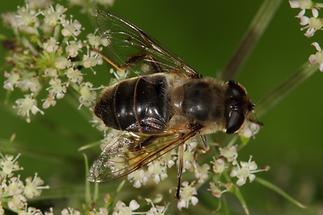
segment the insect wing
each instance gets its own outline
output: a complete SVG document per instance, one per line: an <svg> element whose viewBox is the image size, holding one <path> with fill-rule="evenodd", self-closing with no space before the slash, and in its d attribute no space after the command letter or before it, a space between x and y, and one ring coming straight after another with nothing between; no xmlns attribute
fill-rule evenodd
<svg viewBox="0 0 323 215"><path fill-rule="evenodd" d="M107 38L111 43L103 51L103 55L119 66L129 70L137 70L137 72L141 71L143 65L150 65L150 71L157 72L177 72L188 77L197 78L201 76L196 71L186 64L180 59L159 46L159 45L144 32L134 25L122 19L102 10L98 10L96 19L98 27L102 37Z"/></svg>
<svg viewBox="0 0 323 215"><path fill-rule="evenodd" d="M111 179L118 178L127 175L144 166L165 154L170 151L176 148L190 138L194 136L197 132L193 131L182 135L176 133L160 136L156 136L140 137L135 140L120 138L116 142L115 144L119 144L119 147L114 147L118 149L111 150L109 145L104 148L103 151L97 160L95 161L90 170L89 181L102 182Z"/></svg>

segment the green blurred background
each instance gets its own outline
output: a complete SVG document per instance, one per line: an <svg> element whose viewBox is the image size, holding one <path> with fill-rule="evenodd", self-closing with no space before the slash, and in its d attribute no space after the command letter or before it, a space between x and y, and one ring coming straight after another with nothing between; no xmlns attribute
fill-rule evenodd
<svg viewBox="0 0 323 215"><path fill-rule="evenodd" d="M265 125L259 134L240 154L240 158L246 160L251 154L260 166L270 165L271 171L258 174L280 186L294 197L308 205L308 209L304 210L298 208L276 194L255 183L244 186L242 191L253 214L323 214L323 154L321 133L323 129L323 101L322 97L323 75L318 72L294 91L265 116L260 119ZM135 1L117 0L111 10L115 13L138 25L164 46L182 58L195 69L204 75L215 76L227 63L262 1L257 0L231 1L221 1L147 0ZM52 191L43 193L50 199L56 198L56 203L73 205L71 195L81 199L84 180L84 168L82 155L76 150L81 146L101 139L100 133L90 126L81 113L75 111L75 107L66 98L62 101L58 102L57 106L46 111L46 116L36 116L30 124L19 118L0 102L0 138L7 139L15 132L16 136L15 147L6 147L9 151L15 148L22 153L21 163L26 167L23 174L30 175L36 171L53 187ZM307 39L300 30L298 22L294 16L299 12L290 8L287 1L283 1L280 8L249 58L240 71L237 78L247 89L253 101L257 101L269 91L296 71L315 50L309 45L314 41L319 41L322 34L318 33L313 39ZM199 207L182 211L182 213L189 213L193 211L206 212L206 208L215 210L217 199L206 200L202 198ZM12 0L1 0L0 5L0 13L15 9L17 5L22 5L24 1ZM74 6L71 12L87 28L94 28L88 17L80 14ZM233 200L231 214L241 214L238 203ZM97 80L108 80L108 74L98 74ZM0 34L9 34L8 29L0 26ZM4 101L5 91L0 89L0 100ZM105 185L107 190L113 188L116 183ZM0 56L4 56L4 49L0 47ZM174 186L176 181L170 180L164 183L170 183ZM126 186L130 193L136 189ZM4 57L0 57L0 65L3 65ZM95 156L94 152L89 155L91 160ZM0 147L6 144L2 141Z"/></svg>

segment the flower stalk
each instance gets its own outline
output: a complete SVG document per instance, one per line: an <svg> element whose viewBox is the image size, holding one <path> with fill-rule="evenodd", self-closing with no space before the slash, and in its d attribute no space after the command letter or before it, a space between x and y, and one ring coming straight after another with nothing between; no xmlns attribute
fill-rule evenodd
<svg viewBox="0 0 323 215"><path fill-rule="evenodd" d="M310 77L318 70L318 66L317 65L313 65L309 63L305 63L297 72L291 75L288 79L284 81L276 87L270 92L257 102L256 107L256 112L258 117L262 117L264 115L274 107L291 92Z"/></svg>
<svg viewBox="0 0 323 215"><path fill-rule="evenodd" d="M257 177L255 181L265 187L277 193L282 196L290 202L299 207L305 209L306 207L306 206L295 199L289 195L284 191L280 188L266 180L259 177Z"/></svg>
<svg viewBox="0 0 323 215"><path fill-rule="evenodd" d="M223 80L229 80L234 79L236 75L240 68L247 59L268 26L274 15L279 7L282 0L264 0L263 2L249 26L246 32L242 38L240 44L229 61L228 63L218 76Z"/></svg>

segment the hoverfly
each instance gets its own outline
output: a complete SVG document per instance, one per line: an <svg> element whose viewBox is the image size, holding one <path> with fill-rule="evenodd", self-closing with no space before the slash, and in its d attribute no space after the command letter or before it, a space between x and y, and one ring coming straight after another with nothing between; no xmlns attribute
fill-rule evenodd
<svg viewBox="0 0 323 215"><path fill-rule="evenodd" d="M94 50L117 71L132 70L140 70L143 65L148 65L148 73L123 80L105 88L94 109L95 115L101 119L105 125L111 128L123 131L121 135L105 146L102 153L92 166L90 170L90 180L98 182L127 175L148 164L171 150L178 148L179 167L177 197L179 197L180 182L183 165L183 146L186 141L198 135L203 135L220 131L224 131L229 134L236 132L248 118L254 106L247 95L245 89L235 81L226 82L210 78L204 78L192 68L186 64L180 59L160 46L143 31L134 25L109 13L98 11L97 18L97 23L102 36L110 39L111 43L104 51Z"/></svg>

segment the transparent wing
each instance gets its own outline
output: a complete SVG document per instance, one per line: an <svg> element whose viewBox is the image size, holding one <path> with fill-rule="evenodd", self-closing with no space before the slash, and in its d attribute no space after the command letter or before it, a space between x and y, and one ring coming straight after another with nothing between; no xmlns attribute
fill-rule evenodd
<svg viewBox="0 0 323 215"><path fill-rule="evenodd" d="M113 142L114 146L109 144L104 148L100 156L93 164L90 170L89 179L91 181L100 182L124 176L144 166L182 144L195 135L197 131L192 131L185 134L169 134L161 136L138 136L134 138L130 137L122 136Z"/></svg>
<svg viewBox="0 0 323 215"><path fill-rule="evenodd" d="M200 76L196 71L186 64L179 58L162 48L144 32L134 25L105 11L98 10L96 19L98 28L102 36L110 40L110 45L103 50L102 54L115 64L122 68L129 69L142 70L143 66L148 64L150 72L177 72L191 78L199 78Z"/></svg>

